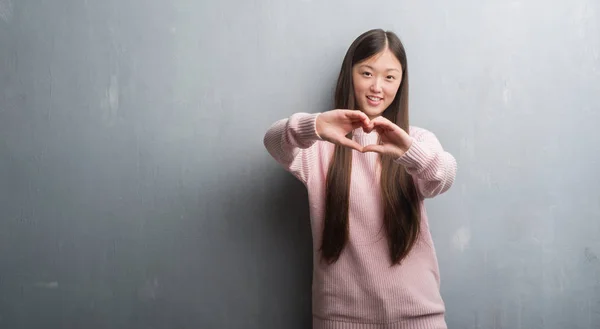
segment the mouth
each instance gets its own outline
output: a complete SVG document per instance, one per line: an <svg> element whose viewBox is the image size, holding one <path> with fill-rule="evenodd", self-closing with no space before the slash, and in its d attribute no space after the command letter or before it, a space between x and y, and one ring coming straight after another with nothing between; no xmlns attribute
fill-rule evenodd
<svg viewBox="0 0 600 329"><path fill-rule="evenodd" d="M383 98L375 96L366 96L370 105L375 106L379 105L383 99Z"/></svg>

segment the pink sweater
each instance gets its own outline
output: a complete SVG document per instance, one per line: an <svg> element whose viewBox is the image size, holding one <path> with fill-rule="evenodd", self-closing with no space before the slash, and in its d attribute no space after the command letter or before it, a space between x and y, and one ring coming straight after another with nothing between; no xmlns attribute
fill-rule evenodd
<svg viewBox="0 0 600 329"><path fill-rule="evenodd" d="M383 219L378 171L378 154L353 151L349 217L349 240L338 261L331 266L320 261L319 249L322 234L325 193L325 180L334 145L321 139L316 133L315 120L318 114L296 113L289 118L278 121L271 126L264 137L264 144L271 156L305 185L308 191L313 242L313 284L312 295L313 329L446 329L444 303L440 295L440 281L436 253L429 229L426 213L423 206L421 236L408 256L400 266L390 266L385 233L382 229ZM448 190L454 181L456 170L456 161L452 155L444 151L434 134L422 128L411 127L409 134L414 140L410 149L396 161L404 165L415 180L422 199L434 197ZM378 137L375 131L367 134L360 128L354 131L354 140L363 145L376 143Z"/></svg>

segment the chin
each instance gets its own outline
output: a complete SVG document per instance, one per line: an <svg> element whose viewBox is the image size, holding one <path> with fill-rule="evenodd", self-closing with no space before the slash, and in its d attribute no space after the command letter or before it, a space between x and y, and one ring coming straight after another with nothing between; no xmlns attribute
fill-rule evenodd
<svg viewBox="0 0 600 329"><path fill-rule="evenodd" d="M369 106L365 106L361 108L361 111L365 113L368 116L372 118L382 115L385 109L383 108L373 108Z"/></svg>

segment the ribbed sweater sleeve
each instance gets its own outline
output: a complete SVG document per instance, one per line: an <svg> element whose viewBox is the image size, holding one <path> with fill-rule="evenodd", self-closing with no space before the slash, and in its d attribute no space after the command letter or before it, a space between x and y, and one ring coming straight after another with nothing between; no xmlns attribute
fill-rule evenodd
<svg viewBox="0 0 600 329"><path fill-rule="evenodd" d="M409 150L400 157L396 159L396 162L404 165L408 173L415 177L419 192L425 198L431 198L446 192L452 185L455 179L457 170L457 163L454 157L443 149L442 146L434 134L424 129L419 129L411 135L413 142Z"/></svg>
<svg viewBox="0 0 600 329"><path fill-rule="evenodd" d="M306 185L312 165L315 160L315 152L312 147L320 138L316 131L316 119L320 113L295 113L288 118L277 121L270 126L263 139L264 146L272 157L286 169Z"/></svg>

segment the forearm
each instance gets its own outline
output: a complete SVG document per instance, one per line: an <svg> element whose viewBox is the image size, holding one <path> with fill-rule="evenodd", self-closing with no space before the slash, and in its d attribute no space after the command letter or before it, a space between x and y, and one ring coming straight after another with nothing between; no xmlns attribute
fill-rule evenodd
<svg viewBox="0 0 600 329"><path fill-rule="evenodd" d="M413 142L407 152L397 159L396 162L404 165L408 172L415 177L418 188L423 197L430 198L445 192L452 186L456 176L457 168L457 163L455 158L448 152L444 150L435 136L432 133L426 132L413 139Z"/></svg>
<svg viewBox="0 0 600 329"><path fill-rule="evenodd" d="M316 132L315 121L318 114L300 113L295 113L288 118L277 121L268 129L263 139L263 144L271 156L286 169L297 175L302 180L306 179L312 161L311 152L306 152L314 143L320 139Z"/></svg>

